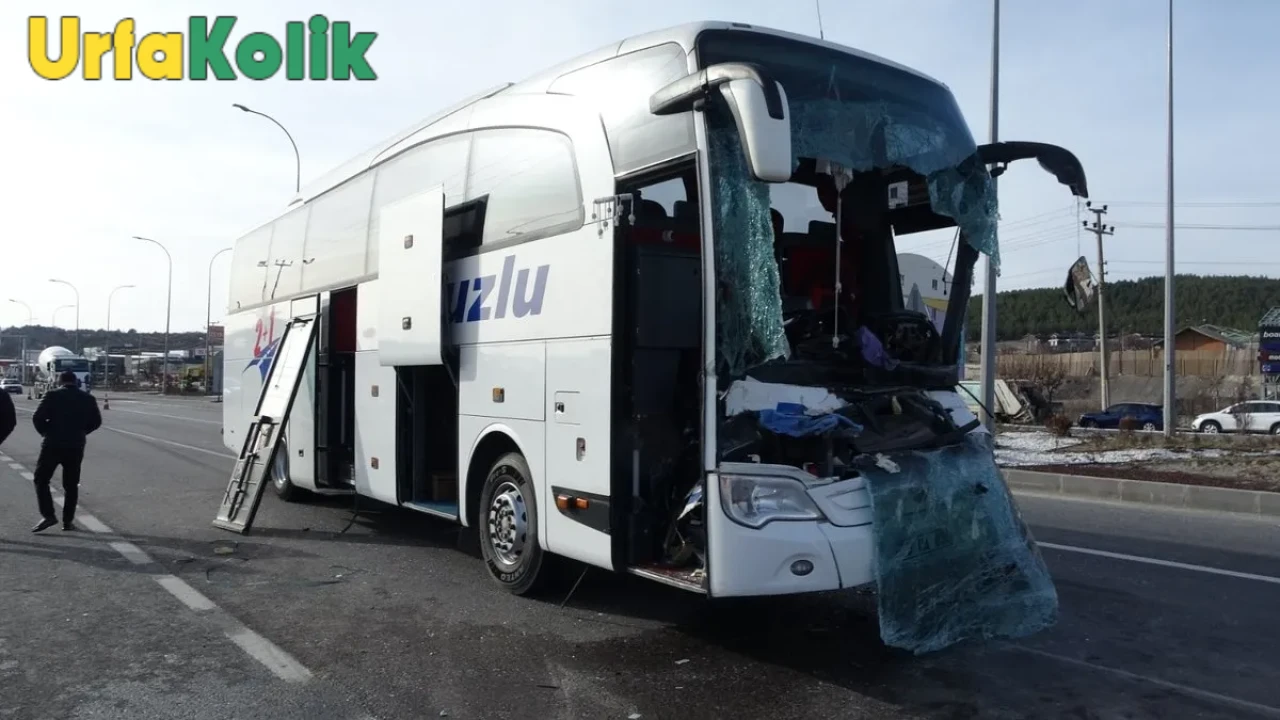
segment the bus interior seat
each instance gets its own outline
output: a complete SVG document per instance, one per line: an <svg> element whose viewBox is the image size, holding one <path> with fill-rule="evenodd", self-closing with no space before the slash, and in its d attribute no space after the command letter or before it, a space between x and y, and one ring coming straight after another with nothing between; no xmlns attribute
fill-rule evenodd
<svg viewBox="0 0 1280 720"><path fill-rule="evenodd" d="M671 220L660 202L641 198L635 213L637 227L661 227L665 228L671 226Z"/></svg>
<svg viewBox="0 0 1280 720"><path fill-rule="evenodd" d="M674 202L673 208L674 224L676 229L694 232L698 232L701 227L699 219L699 209L697 203L683 200L678 200Z"/></svg>

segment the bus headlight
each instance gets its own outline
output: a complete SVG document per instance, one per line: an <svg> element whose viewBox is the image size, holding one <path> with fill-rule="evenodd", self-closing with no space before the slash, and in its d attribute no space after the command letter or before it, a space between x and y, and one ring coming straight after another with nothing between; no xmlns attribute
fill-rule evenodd
<svg viewBox="0 0 1280 720"><path fill-rule="evenodd" d="M775 521L821 520L825 517L809 496L802 482L791 478L764 476L723 474L719 476L721 505L727 516L734 521L747 527L758 528Z"/></svg>

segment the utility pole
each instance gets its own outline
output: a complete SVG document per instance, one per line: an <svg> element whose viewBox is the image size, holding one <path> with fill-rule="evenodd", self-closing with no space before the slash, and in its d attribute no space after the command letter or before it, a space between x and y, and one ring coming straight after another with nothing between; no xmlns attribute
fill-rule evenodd
<svg viewBox="0 0 1280 720"><path fill-rule="evenodd" d="M1102 409L1106 410L1110 405L1109 386L1109 360L1106 323L1105 298L1105 265L1103 245L1103 237L1114 234L1114 226L1108 227L1100 221L1107 212L1107 205L1103 205L1101 209L1093 209L1090 202L1085 205L1095 216L1095 220L1091 226L1088 221L1083 221L1084 227L1095 235L1097 240L1098 268L1098 280L1097 287L1099 322L1099 345L1101 360L1100 380Z"/></svg>
<svg viewBox="0 0 1280 720"><path fill-rule="evenodd" d="M980 390L983 408L988 409L995 407L996 345L996 323L997 282L994 260L988 255L985 260L984 275L983 312L981 320L981 375ZM990 143L998 142L999 106L999 58L1000 0L993 0L993 24L990 93ZM987 413L984 417L984 425L990 432L995 433L995 418ZM992 177L993 193L997 190L997 179Z"/></svg>
<svg viewBox="0 0 1280 720"><path fill-rule="evenodd" d="M1174 285L1175 281L1174 175L1174 111L1173 0L1168 1L1167 49L1167 160L1166 241L1164 344L1164 393L1163 416L1164 433L1166 437L1173 437L1177 418L1176 408L1175 323L1176 314Z"/></svg>

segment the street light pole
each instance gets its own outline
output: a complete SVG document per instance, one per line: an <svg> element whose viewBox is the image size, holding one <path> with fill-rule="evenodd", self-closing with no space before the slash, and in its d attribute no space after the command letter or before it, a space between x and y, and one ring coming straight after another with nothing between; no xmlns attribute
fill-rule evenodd
<svg viewBox="0 0 1280 720"><path fill-rule="evenodd" d="M1176 315L1174 285L1175 281L1174 200L1174 114L1173 95L1174 87L1173 64L1173 0L1168 1L1167 56L1167 178L1166 223L1165 332L1164 348L1165 352L1163 421L1165 437L1173 437L1177 416L1176 412L1175 337L1175 319Z"/></svg>
<svg viewBox="0 0 1280 720"><path fill-rule="evenodd" d="M152 239L133 235L133 239L154 244L164 251L168 265L168 273L166 307L166 319L164 341L164 354L162 366L162 394L168 394L169 387L168 382L168 371L170 359L170 350L169 345L171 314L172 288L172 260L169 252L162 243Z"/></svg>
<svg viewBox="0 0 1280 720"><path fill-rule="evenodd" d="M281 123L271 116L266 114L249 108L239 103L234 103L233 107L247 113L258 115L267 119L273 123L283 131L289 140L293 148L295 155L295 192L300 192L300 155L295 141L290 133Z"/></svg>
<svg viewBox="0 0 1280 720"><path fill-rule="evenodd" d="M60 311L64 309L74 308L76 306L70 304L66 305L60 306L56 308L53 314L53 325L57 328L57 316Z"/></svg>
<svg viewBox="0 0 1280 720"><path fill-rule="evenodd" d="M121 285L113 289L109 294L107 306L107 311L104 347L106 359L103 370L103 381L109 391L110 385L109 381L110 359L110 331L111 307L114 295L118 290L125 289L134 288L134 285Z"/></svg>
<svg viewBox="0 0 1280 720"><path fill-rule="evenodd" d="M77 287L66 281L57 279L50 279L50 282L60 284L66 285L72 289L76 298L75 309L76 307L75 320L75 350L78 355L81 351L80 342L80 329L79 314L80 300Z"/></svg>
<svg viewBox="0 0 1280 720"><path fill-rule="evenodd" d="M27 326L34 326L34 315L30 306L26 303L22 301L14 299L9 299L10 303L18 304L22 306L26 309L28 315Z"/></svg>
<svg viewBox="0 0 1280 720"><path fill-rule="evenodd" d="M996 373L995 340L997 319L996 306L997 285L994 261L990 254L985 258L983 313L981 324L981 377L980 390L983 400L983 407L988 411L984 417L984 423L989 431L994 432L995 417L989 411L995 406L995 377ZM990 143L998 142L1000 0L993 0L993 27L990 98ZM996 189L997 179L992 177L993 193Z"/></svg>
<svg viewBox="0 0 1280 720"><path fill-rule="evenodd" d="M211 318L212 286L212 270L214 261L222 254L232 250L234 248L228 247L220 250L213 254L209 263L206 315L206 335L204 365L204 378L205 394L209 394L211 383L210 379L212 366L210 358L211 346L210 338Z"/></svg>

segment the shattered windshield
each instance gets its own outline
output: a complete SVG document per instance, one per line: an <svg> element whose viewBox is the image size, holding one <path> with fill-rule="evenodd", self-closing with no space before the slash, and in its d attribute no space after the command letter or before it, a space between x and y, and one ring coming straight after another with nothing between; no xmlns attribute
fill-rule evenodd
<svg viewBox="0 0 1280 720"><path fill-rule="evenodd" d="M836 258L816 252L835 248L837 200L812 179L814 160L830 161L856 174L902 168L923 177L931 212L954 221L969 244L998 261L995 235L996 203L990 175L975 155L976 146L951 92L932 80L881 62L790 39L739 31L708 31L698 39L700 65L747 61L765 67L786 91L792 130L793 182L774 186L750 178L734 122L720 102L709 107L710 152L714 175L717 269L721 288L718 312L720 361L731 375L739 375L754 365L790 356L783 306L817 302L836 285L836 268L862 264L863 296L894 296L900 308L902 294L889 229L886 253L868 241L869 253L850 240L850 225L841 219L846 257ZM843 290L859 285L852 270ZM807 162L809 179L800 178ZM887 204L886 195L874 197Z"/></svg>

